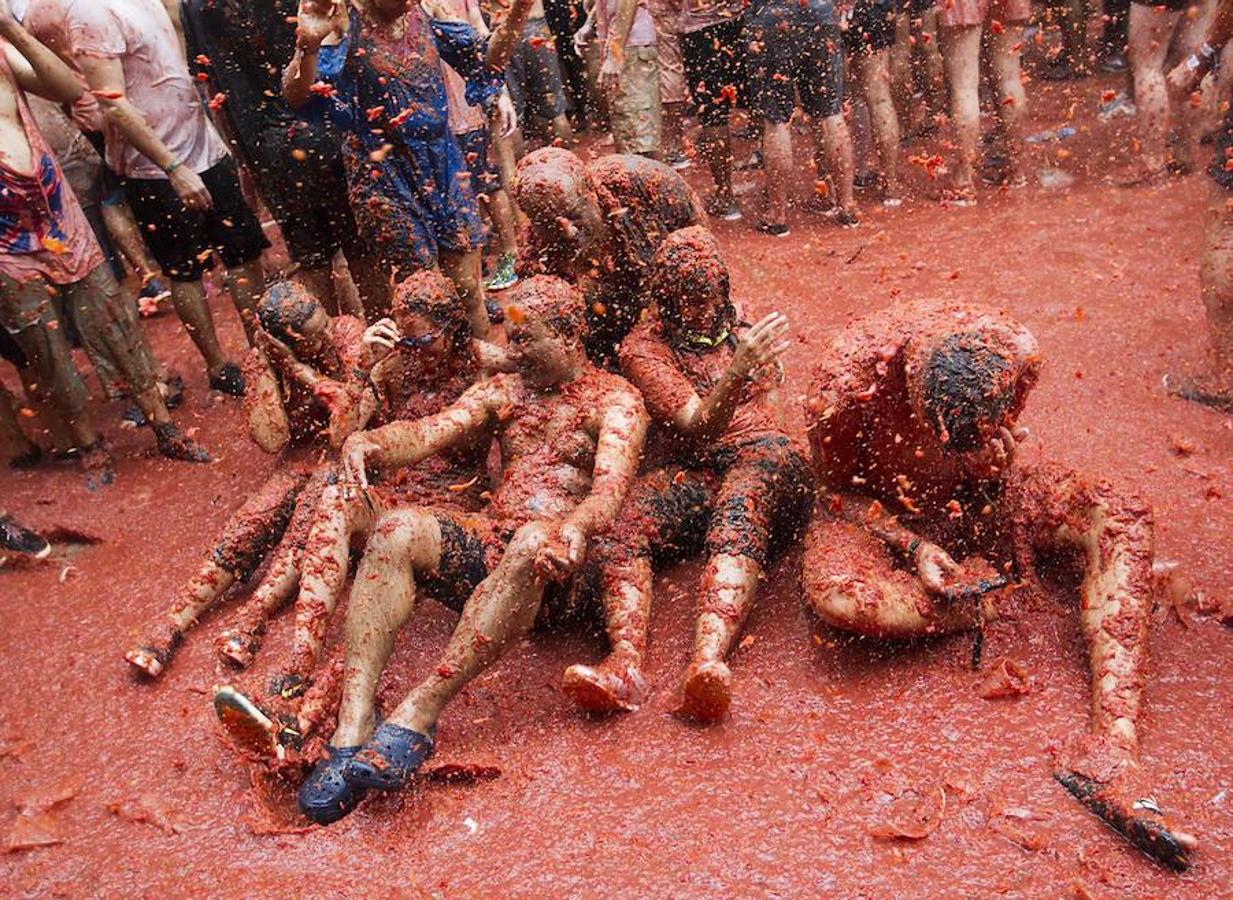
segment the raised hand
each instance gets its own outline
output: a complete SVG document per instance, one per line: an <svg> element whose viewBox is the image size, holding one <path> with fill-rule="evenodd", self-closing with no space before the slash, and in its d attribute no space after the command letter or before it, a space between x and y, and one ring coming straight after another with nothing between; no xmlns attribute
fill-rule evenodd
<svg viewBox="0 0 1233 900"><path fill-rule="evenodd" d="M393 320L389 318L382 318L364 331L362 339L368 361L367 368L371 368L393 351L401 335Z"/></svg>
<svg viewBox="0 0 1233 900"><path fill-rule="evenodd" d="M776 311L763 318L741 337L730 365L732 372L744 379L763 367L775 362L790 345L790 341L786 337L789 324L788 319Z"/></svg>
<svg viewBox="0 0 1233 900"><path fill-rule="evenodd" d="M339 0L300 0L297 16L297 44L301 49L312 50L318 49L324 40L332 35L341 33L347 28L347 5Z"/></svg>

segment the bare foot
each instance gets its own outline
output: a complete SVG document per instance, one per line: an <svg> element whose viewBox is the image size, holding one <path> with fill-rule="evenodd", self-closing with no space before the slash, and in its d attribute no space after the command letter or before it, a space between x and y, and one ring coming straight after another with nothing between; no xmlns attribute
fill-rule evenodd
<svg viewBox="0 0 1233 900"><path fill-rule="evenodd" d="M638 666L633 661L617 660L610 657L598 666L576 664L569 667L564 673L562 685L563 691L584 711L601 714L636 710L645 698L647 691L646 682Z"/></svg>
<svg viewBox="0 0 1233 900"><path fill-rule="evenodd" d="M125 659L140 672L151 678L157 677L162 673L175 649L182 640L182 633L170 625L165 625L137 647L126 652Z"/></svg>
<svg viewBox="0 0 1233 900"><path fill-rule="evenodd" d="M674 713L678 716L707 723L719 722L726 714L730 705L731 671L723 661L710 661L691 664L683 683L683 701Z"/></svg>

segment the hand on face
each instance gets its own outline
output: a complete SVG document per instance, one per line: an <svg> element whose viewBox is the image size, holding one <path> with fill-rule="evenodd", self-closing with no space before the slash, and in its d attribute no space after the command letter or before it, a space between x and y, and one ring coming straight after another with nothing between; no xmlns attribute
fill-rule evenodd
<svg viewBox="0 0 1233 900"><path fill-rule="evenodd" d="M389 318L384 318L365 329L362 341L369 359L368 367L370 368L382 360L393 351L401 335L393 320Z"/></svg>

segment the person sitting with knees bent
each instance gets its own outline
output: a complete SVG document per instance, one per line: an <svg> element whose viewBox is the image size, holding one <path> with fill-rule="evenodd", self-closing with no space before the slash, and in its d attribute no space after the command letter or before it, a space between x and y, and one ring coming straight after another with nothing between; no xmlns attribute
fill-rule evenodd
<svg viewBox="0 0 1233 900"><path fill-rule="evenodd" d="M994 309L957 303L922 301L868 316L833 338L815 372L807 407L815 467L824 490L806 539L803 578L806 600L825 624L880 638L909 638L978 628L998 591L1018 579L1031 583L1047 563L1063 557L1077 564L1081 623L1089 645L1091 674L1091 728L1054 776L1078 800L1150 855L1174 868L1186 868L1195 839L1171 826L1138 785L1138 727L1144 684L1153 581L1153 527L1150 507L1140 499L1054 464L1016 463L1015 447L1027 434L1015 426L1042 364L1036 341L1026 328Z"/></svg>

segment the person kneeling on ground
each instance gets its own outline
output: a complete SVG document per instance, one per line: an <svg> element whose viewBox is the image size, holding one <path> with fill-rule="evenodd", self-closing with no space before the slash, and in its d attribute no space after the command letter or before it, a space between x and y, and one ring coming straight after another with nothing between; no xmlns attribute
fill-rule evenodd
<svg viewBox="0 0 1233 900"><path fill-rule="evenodd" d="M353 436L344 447L345 478L359 491L368 490L368 467L410 466L482 433L494 435L501 447L503 475L485 514L464 516L430 507L412 507L387 515L375 526L355 580L345 625L346 660L341 710L326 758L318 763L299 791L300 808L313 820L327 824L347 814L368 789L398 790L433 750L436 722L448 702L531 628L547 593L555 600L569 593L566 586L583 562L589 541L610 528L637 470L648 420L640 397L625 380L592 367L583 352L584 308L577 291L561 280L537 275L511 290L510 343L519 370L480 381L439 414ZM428 676L375 728L374 694L399 630L411 617L421 592L461 611L461 619L439 661Z"/></svg>
<svg viewBox="0 0 1233 900"><path fill-rule="evenodd" d="M684 680L681 715L708 721L720 719L729 706L731 675L725 660L751 608L767 561L799 537L814 502L813 475L801 449L784 431L778 395L780 354L787 348L787 319L773 312L751 328L739 323L728 293L729 278L715 238L699 225L672 233L661 246L648 275L647 292L656 305L623 342L620 353L621 370L642 393L662 439L661 467L640 478L613 529L597 553L611 654L597 667L574 665L565 673L564 690L587 710L601 712L635 708L645 691L641 674L652 589L652 565L705 550L709 561L702 577L694 656Z"/></svg>
<svg viewBox="0 0 1233 900"><path fill-rule="evenodd" d="M808 400L809 429L817 472L826 489L806 539L803 578L806 600L825 624L875 637L900 639L979 628L996 592L1016 579L1039 584L1038 571L1050 576L1055 560L1079 585L1081 623L1089 646L1092 686L1090 732L1069 753L1054 777L1084 805L1154 858L1176 869L1186 868L1196 841L1172 827L1138 782L1138 726L1144 685L1153 582L1153 522L1146 502L1055 464L1015 464L1015 449L1026 433L1015 426L1041 365L1037 344L1028 329L991 308L925 300L869 316L835 337L816 370Z"/></svg>

